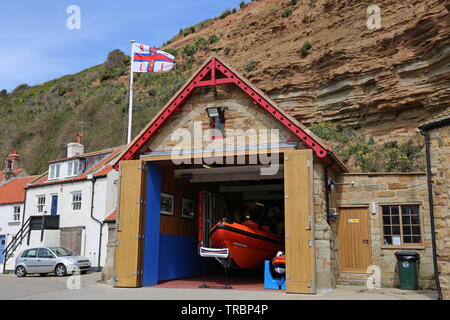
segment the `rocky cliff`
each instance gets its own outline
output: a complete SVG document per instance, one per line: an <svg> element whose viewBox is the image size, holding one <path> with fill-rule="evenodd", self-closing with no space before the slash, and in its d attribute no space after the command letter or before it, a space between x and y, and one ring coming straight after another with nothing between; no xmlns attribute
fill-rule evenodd
<svg viewBox="0 0 450 320"><path fill-rule="evenodd" d="M324 1L260 0L250 2L242 9L222 19L216 19L205 28L193 34L177 37L165 48L181 48L201 37L207 37L214 33L220 40L209 47L243 73L260 88L265 91L290 113L306 125L322 121L337 122L342 125L363 129L367 134L382 139L393 134L398 137L415 135L417 126L432 115L450 106L450 35L448 2L435 0L408 1L390 0L377 2L356 0ZM366 11L372 3L380 7L381 29L370 30L366 24L371 15ZM312 45L306 56L298 51L306 41ZM208 51L197 51L194 59L204 59Z"/></svg>

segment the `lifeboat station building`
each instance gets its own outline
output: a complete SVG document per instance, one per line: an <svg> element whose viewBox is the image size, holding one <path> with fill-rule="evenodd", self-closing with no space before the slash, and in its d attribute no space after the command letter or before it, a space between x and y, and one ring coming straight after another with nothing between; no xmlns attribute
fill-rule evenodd
<svg viewBox="0 0 450 320"><path fill-rule="evenodd" d="M392 287L399 281L394 252L404 249L416 250L421 256L420 284L422 288L432 288L434 281L431 235L428 211L426 175L422 173L394 174L375 174L351 173L338 156L300 122L289 115L271 99L218 57L212 56L200 68L122 152L114 166L119 172L119 190L113 270L114 287L140 287L153 286L164 281L202 275L206 259L199 256L199 247L211 247L210 230L221 221L255 221L262 229L283 239L286 265L286 292L315 294L321 290L334 288L339 283L355 281L365 285L368 277L375 274L380 276L381 285ZM258 254L251 244L230 241L229 246L231 258L240 254L248 258Z"/></svg>

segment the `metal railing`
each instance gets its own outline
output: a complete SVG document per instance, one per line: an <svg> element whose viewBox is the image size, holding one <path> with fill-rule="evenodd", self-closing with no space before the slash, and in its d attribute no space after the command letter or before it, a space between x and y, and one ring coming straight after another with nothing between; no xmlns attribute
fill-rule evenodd
<svg viewBox="0 0 450 320"><path fill-rule="evenodd" d="M43 241L44 234L44 230L55 230L59 229L59 215L53 216L48 216L43 215L39 216L30 216L27 221L23 224L21 228L18 232L11 240L1 254L4 255L3 268L3 273L5 272L6 266L7 261L12 257L15 251L22 243L26 236L27 239L27 245L29 245L31 232L33 230L41 230L41 235L40 240Z"/></svg>
<svg viewBox="0 0 450 320"><path fill-rule="evenodd" d="M3 251L4 258L3 265L3 274L5 271L7 262L19 245L21 245L25 237L27 237L27 245L29 242L29 235L31 230L30 226L31 218L31 216L22 226L18 233L13 237L11 241L6 247Z"/></svg>

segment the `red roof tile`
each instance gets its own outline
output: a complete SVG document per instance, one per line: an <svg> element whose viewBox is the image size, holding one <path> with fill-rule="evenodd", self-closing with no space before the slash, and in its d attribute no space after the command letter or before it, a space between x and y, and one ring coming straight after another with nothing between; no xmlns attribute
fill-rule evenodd
<svg viewBox="0 0 450 320"><path fill-rule="evenodd" d="M117 211L115 208L113 211L108 214L104 220L106 222L115 222L117 218Z"/></svg>
<svg viewBox="0 0 450 320"><path fill-rule="evenodd" d="M107 165L99 171L94 174L94 177L101 177L106 176L109 172L113 170L113 169L112 165Z"/></svg>
<svg viewBox="0 0 450 320"><path fill-rule="evenodd" d="M11 181L0 187L0 204L17 203L25 201L25 188L26 184L31 182L35 180L38 176L29 176L27 177L15 178L11 180Z"/></svg>
<svg viewBox="0 0 450 320"><path fill-rule="evenodd" d="M111 170L107 171L107 165L104 169L103 166L104 166L122 152L125 146L123 146L112 149L112 153L106 157L94 166L81 174L77 177L59 180L48 180L48 174L43 175L42 177L33 183L30 187L38 187L44 185L49 185L63 183L81 181L87 179L88 175L93 173L96 178L105 176Z"/></svg>

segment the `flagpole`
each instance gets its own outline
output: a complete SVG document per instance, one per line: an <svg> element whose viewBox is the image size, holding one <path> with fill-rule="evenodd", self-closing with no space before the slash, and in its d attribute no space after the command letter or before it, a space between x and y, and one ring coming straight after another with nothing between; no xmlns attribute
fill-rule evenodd
<svg viewBox="0 0 450 320"><path fill-rule="evenodd" d="M128 127L127 144L130 144L131 140L132 130L132 118L133 98L133 80L134 72L133 74L134 54L134 46L135 40L131 40L131 56L130 75L130 79L129 98L129 102L128 123Z"/></svg>

